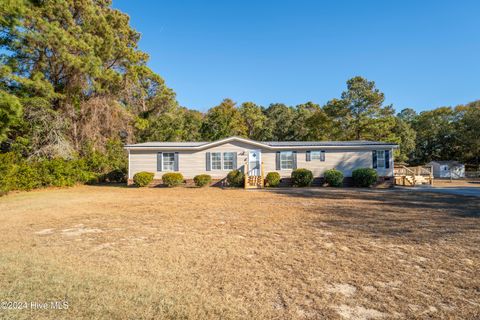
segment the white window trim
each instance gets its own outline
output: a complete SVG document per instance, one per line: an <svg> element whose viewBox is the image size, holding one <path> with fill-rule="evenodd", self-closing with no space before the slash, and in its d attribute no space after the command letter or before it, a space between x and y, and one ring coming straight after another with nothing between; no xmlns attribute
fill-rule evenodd
<svg viewBox="0 0 480 320"><path fill-rule="evenodd" d="M310 153L310 161L321 161L321 155L322 151L318 150L312 150ZM318 154L318 159L314 159L313 154L316 153Z"/></svg>
<svg viewBox="0 0 480 320"><path fill-rule="evenodd" d="M173 152L165 152L163 153L162 154L162 172L174 172L175 170L175 153ZM166 154L173 154L173 168L172 170L168 169L168 171L165 167L165 158L164 158Z"/></svg>
<svg viewBox="0 0 480 320"><path fill-rule="evenodd" d="M223 162L222 157L223 157L222 152L210 152L210 169L213 171L224 171L222 170L223 166ZM220 169L214 168L213 165L213 154L220 154Z"/></svg>
<svg viewBox="0 0 480 320"><path fill-rule="evenodd" d="M281 151L279 155L280 159L279 158L280 164L280 170L283 171L293 170L294 160L293 151ZM292 157L292 168L283 168L282 165L282 153L290 153ZM287 161L289 160L285 160L283 161Z"/></svg>
<svg viewBox="0 0 480 320"><path fill-rule="evenodd" d="M385 150L377 150L377 168L380 168L385 169L386 167L386 163ZM383 153L383 158L380 158L379 155L381 153ZM384 165L380 165L381 162Z"/></svg>
<svg viewBox="0 0 480 320"><path fill-rule="evenodd" d="M224 154L226 153L230 153L234 154L237 152L231 151L226 151L224 152L218 151L214 152L210 152L210 169L213 171L229 171L238 169L234 167L234 159L235 155L232 159L232 165L233 169L226 169L225 167L224 158ZM220 154L220 158L221 168L219 169L214 169L213 166L213 154L217 154L219 153Z"/></svg>
<svg viewBox="0 0 480 320"><path fill-rule="evenodd" d="M227 151L226 152L222 152L221 163L222 161L222 168L224 171L229 170L235 170L234 164L235 152ZM232 166L232 168L225 168L225 154L228 153L229 153L233 155L231 160Z"/></svg>

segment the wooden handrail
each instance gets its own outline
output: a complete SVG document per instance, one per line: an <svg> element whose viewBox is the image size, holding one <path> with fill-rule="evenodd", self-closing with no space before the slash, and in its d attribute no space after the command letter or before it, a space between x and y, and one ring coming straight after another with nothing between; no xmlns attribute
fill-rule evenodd
<svg viewBox="0 0 480 320"><path fill-rule="evenodd" d="M430 185L433 185L433 166L426 166L408 167L401 165L396 165L394 168L394 175L402 178L403 184L404 186L407 180L410 184L414 186L418 183L417 178L419 177L423 177L427 179ZM411 179L411 184L410 182Z"/></svg>
<svg viewBox="0 0 480 320"><path fill-rule="evenodd" d="M261 187L264 188L264 164L262 160L261 165Z"/></svg>
<svg viewBox="0 0 480 320"><path fill-rule="evenodd" d="M247 189L248 183L248 161L245 161L244 168L244 188Z"/></svg>

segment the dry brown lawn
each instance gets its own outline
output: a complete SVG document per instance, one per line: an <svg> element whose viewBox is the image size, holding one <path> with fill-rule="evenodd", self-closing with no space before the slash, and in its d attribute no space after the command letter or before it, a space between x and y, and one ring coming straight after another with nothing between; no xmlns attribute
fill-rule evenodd
<svg viewBox="0 0 480 320"><path fill-rule="evenodd" d="M48 302L66 300L69 306L66 310L46 309L0 310L0 318L29 319L59 319L311 319L474 319L480 316L480 199L437 194L404 192L392 190L319 189L279 189L275 191L256 191L184 188L170 189L156 188L146 189L82 186L69 189L49 190L13 194L0 198L0 301Z"/></svg>

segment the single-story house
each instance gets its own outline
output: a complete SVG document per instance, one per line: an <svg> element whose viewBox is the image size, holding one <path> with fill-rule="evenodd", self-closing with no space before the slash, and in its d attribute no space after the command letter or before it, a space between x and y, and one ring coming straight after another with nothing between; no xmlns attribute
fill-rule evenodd
<svg viewBox="0 0 480 320"><path fill-rule="evenodd" d="M457 161L449 160L451 161L432 161L427 164L433 167L433 174L434 178L447 178L458 179L465 178L465 165Z"/></svg>
<svg viewBox="0 0 480 320"><path fill-rule="evenodd" d="M147 171L155 174L154 179L159 180L165 172L181 172L186 180L190 180L200 174L209 174L215 180L223 180L230 170L236 169L247 170L248 176L264 176L269 172L278 172L282 178L290 178L292 170L299 168L305 168L311 170L316 178L321 178L326 170L334 168L342 171L345 177L351 177L353 170L359 168L375 168L380 177L393 177L393 150L399 147L393 143L372 141L256 141L235 136L211 142L150 142L126 145L125 148L128 152L128 183L132 183L133 176L138 172Z"/></svg>

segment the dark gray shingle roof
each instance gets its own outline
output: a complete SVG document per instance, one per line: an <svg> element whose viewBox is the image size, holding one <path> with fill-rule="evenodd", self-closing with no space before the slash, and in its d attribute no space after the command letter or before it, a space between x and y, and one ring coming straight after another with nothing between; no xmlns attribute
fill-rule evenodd
<svg viewBox="0 0 480 320"><path fill-rule="evenodd" d="M436 163L441 165L445 165L456 166L461 165L461 163L457 161L453 160L442 160L440 161L432 161L429 163Z"/></svg>
<svg viewBox="0 0 480 320"><path fill-rule="evenodd" d="M391 143L375 141L357 140L352 141L268 141L262 143L272 146L276 146L280 147L287 146L360 146L381 145L391 145L393 146L397 144Z"/></svg>
<svg viewBox="0 0 480 320"><path fill-rule="evenodd" d="M248 142L263 144L274 148L277 147L326 147L330 146L335 147L335 146L344 147L373 146L380 145L396 146L396 143L391 143L375 141L358 140L352 141L256 141L239 138ZM191 148L199 147L215 142L147 142L135 144L127 145L125 147L144 148L154 147ZM222 140L217 141L221 142Z"/></svg>
<svg viewBox="0 0 480 320"><path fill-rule="evenodd" d="M209 142L144 142L146 143L131 144L125 146L128 147L134 146L137 147L195 147L203 145Z"/></svg>

